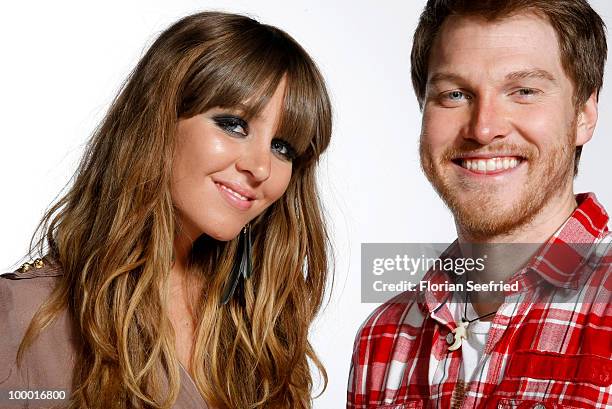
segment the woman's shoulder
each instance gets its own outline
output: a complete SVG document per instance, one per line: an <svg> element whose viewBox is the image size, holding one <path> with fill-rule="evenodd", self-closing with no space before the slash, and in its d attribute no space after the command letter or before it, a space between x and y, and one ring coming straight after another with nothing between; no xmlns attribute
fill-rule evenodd
<svg viewBox="0 0 612 409"><path fill-rule="evenodd" d="M37 258L24 263L17 269L12 272L8 272L0 275L0 278L12 280L24 280L45 277L54 277L62 275L62 270L60 264L53 258L46 256L42 258Z"/></svg>
<svg viewBox="0 0 612 409"><path fill-rule="evenodd" d="M65 310L57 318L40 333L24 356L23 371L17 371L16 360L17 351L34 315L49 297L62 275L62 268L52 260L46 258L34 260L23 265L18 270L0 275L0 330L2 345L0 349L0 389L4 390L8 387L38 386L43 387L64 387L69 384L74 347L71 323Z"/></svg>
<svg viewBox="0 0 612 409"><path fill-rule="evenodd" d="M52 259L46 258L40 259L40 258L25 263L19 268L14 271L0 275L0 316L4 322L7 314L14 315L24 318L28 317L31 318L41 305L50 295L62 273L60 265Z"/></svg>

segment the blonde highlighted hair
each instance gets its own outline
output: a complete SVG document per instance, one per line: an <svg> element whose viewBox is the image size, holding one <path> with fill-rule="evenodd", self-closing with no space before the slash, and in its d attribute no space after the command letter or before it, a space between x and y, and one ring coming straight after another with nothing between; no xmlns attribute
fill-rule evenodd
<svg viewBox="0 0 612 409"><path fill-rule="evenodd" d="M88 144L70 188L44 216L29 248L60 264L64 272L56 288L32 320L18 351L19 361L40 332L67 308L81 341L73 375L74 383L70 408L169 408L177 398L180 386L180 365L175 353L174 333L167 315L168 279L174 255L173 241L180 230L170 194L171 169L178 119L191 117L214 107L246 106L247 116L259 112L285 77L287 82L278 134L291 143L296 150L291 180L285 194L252 222L254 275L228 305L220 306L220 298L234 259L238 241L218 242L204 235L196 240L189 256L188 274L204 284L193 303L196 325L191 369L196 386L209 404L218 408L310 408L313 382L308 363L316 365L327 385L327 374L308 340L308 330L323 301L328 275L329 244L316 186L315 164L329 143L331 132L331 106L322 76L309 56L287 33L244 16L214 12L204 12L185 17L164 31L138 63Z"/></svg>

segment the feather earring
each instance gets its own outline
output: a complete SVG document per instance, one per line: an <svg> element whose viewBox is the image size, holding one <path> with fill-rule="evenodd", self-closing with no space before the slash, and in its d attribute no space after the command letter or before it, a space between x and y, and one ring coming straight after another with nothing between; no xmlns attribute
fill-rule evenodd
<svg viewBox="0 0 612 409"><path fill-rule="evenodd" d="M227 281L221 300L221 305L227 304L232 297L237 287L241 276L245 280L249 279L252 274L252 261L251 257L252 248L250 224L247 224L243 229L240 235L236 256L229 280Z"/></svg>

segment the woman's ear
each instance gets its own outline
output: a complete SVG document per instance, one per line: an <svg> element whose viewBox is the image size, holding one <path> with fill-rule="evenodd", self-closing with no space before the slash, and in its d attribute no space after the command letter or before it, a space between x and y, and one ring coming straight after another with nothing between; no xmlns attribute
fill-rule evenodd
<svg viewBox="0 0 612 409"><path fill-rule="evenodd" d="M597 97L598 92L594 91L580 109L579 108L576 129L576 135L575 146L581 146L588 142L592 137L598 117L598 106Z"/></svg>

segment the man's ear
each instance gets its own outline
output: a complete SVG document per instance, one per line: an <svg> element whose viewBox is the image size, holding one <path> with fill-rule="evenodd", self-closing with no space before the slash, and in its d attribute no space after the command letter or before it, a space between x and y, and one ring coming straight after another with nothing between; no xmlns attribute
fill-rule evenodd
<svg viewBox="0 0 612 409"><path fill-rule="evenodd" d="M598 112L597 91L594 91L579 110L577 120L577 128L575 144L577 146L581 146L588 142L592 137L598 117Z"/></svg>

